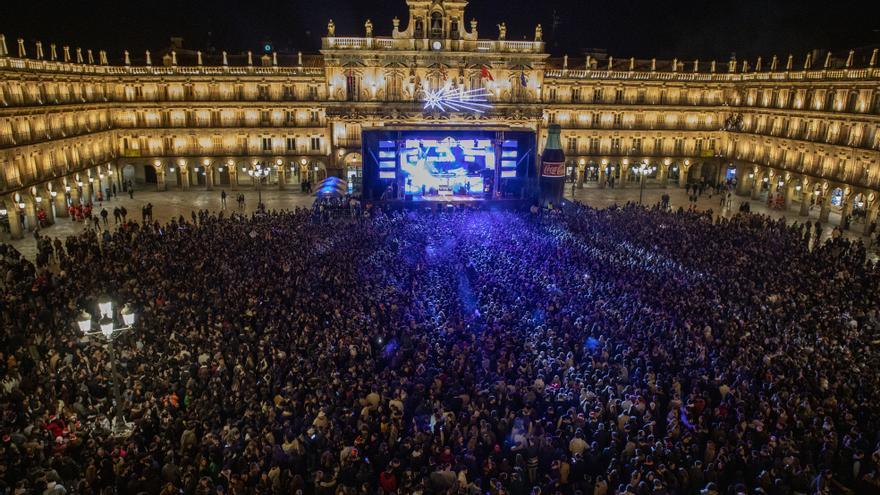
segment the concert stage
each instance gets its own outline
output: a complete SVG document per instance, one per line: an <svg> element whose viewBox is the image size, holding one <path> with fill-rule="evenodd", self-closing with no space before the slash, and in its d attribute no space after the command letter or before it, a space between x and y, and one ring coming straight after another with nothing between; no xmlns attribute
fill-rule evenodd
<svg viewBox="0 0 880 495"><path fill-rule="evenodd" d="M440 127L434 128L390 128L368 129L363 132L363 196L365 200L390 204L400 203L427 206L446 203L455 205L517 201L534 196L537 180L535 131L509 128L491 129L475 127Z"/></svg>

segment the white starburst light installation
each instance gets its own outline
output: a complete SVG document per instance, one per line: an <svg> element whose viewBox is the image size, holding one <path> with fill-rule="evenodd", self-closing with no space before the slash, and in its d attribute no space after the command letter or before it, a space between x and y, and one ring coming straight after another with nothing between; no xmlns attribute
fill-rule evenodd
<svg viewBox="0 0 880 495"><path fill-rule="evenodd" d="M424 105L425 110L454 111L469 111L477 113L482 113L491 108L487 97L489 94L484 88L480 88L466 91L452 88L443 88L433 91L429 90L425 92Z"/></svg>

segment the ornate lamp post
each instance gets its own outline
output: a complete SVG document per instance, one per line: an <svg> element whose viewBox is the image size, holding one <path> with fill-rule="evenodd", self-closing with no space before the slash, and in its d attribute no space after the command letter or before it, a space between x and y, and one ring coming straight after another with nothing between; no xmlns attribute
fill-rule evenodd
<svg viewBox="0 0 880 495"><path fill-rule="evenodd" d="M93 324L94 316L87 311L83 311L77 320L77 326L84 335L103 339L110 355L113 391L115 403L115 415L112 427L112 434L117 437L127 437L133 432L133 424L125 421L122 410L123 400L120 384L121 380L117 367L117 358L113 344L114 340L131 329L135 321L135 313L128 303L119 311L115 310L113 302L108 297L104 297L99 300L98 305L100 316L97 320L97 329Z"/></svg>
<svg viewBox="0 0 880 495"><path fill-rule="evenodd" d="M634 173L639 176L640 188L639 204L641 205L643 201L643 195L647 176L653 173L657 170L656 166L650 166L647 162L641 163L633 169Z"/></svg>
<svg viewBox="0 0 880 495"><path fill-rule="evenodd" d="M271 170L267 167L264 167L262 163L258 162L253 165L253 167L246 172L256 181L258 193L258 210L263 210L264 208L262 201L262 189L261 185L268 176Z"/></svg>

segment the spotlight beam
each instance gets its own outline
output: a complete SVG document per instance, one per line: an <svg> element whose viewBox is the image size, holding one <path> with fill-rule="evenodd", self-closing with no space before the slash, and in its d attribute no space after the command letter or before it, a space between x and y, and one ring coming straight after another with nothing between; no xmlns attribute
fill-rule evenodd
<svg viewBox="0 0 880 495"><path fill-rule="evenodd" d="M460 89L454 89L445 87L434 91L426 91L424 101L424 109L429 110L435 109L443 112L450 111L468 111L478 113L482 113L490 109L491 105L488 100L488 92L483 88L465 91Z"/></svg>

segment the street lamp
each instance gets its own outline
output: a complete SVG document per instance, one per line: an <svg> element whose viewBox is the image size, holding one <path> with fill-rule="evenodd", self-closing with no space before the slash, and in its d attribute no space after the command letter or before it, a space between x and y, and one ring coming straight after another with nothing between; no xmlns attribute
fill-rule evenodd
<svg viewBox="0 0 880 495"><path fill-rule="evenodd" d="M654 173L656 170L656 166L652 166L645 162L640 164L634 168L634 173L638 175L640 179L640 189L639 204L641 205L643 201L643 196L645 185L646 179L648 175Z"/></svg>
<svg viewBox="0 0 880 495"><path fill-rule="evenodd" d="M270 172L269 168L263 166L261 163L257 162L253 166L247 173L255 180L257 181L258 199L258 210L264 209L262 201L262 190L261 186L263 182L268 176Z"/></svg>
<svg viewBox="0 0 880 495"><path fill-rule="evenodd" d="M88 311L83 311L79 316L76 321L79 330L87 337L103 338L111 358L111 365L112 381L115 404L115 415L112 427L112 435L123 438L130 436L133 430L133 423L127 423L124 418L122 409L123 401L120 385L121 381L117 367L117 358L114 347L114 339L131 329L135 321L135 314L133 309L128 303L116 314L113 303L108 297L102 297L98 302L98 308L100 316L97 320L97 329L93 324L95 318ZM121 322L122 326L115 326Z"/></svg>

